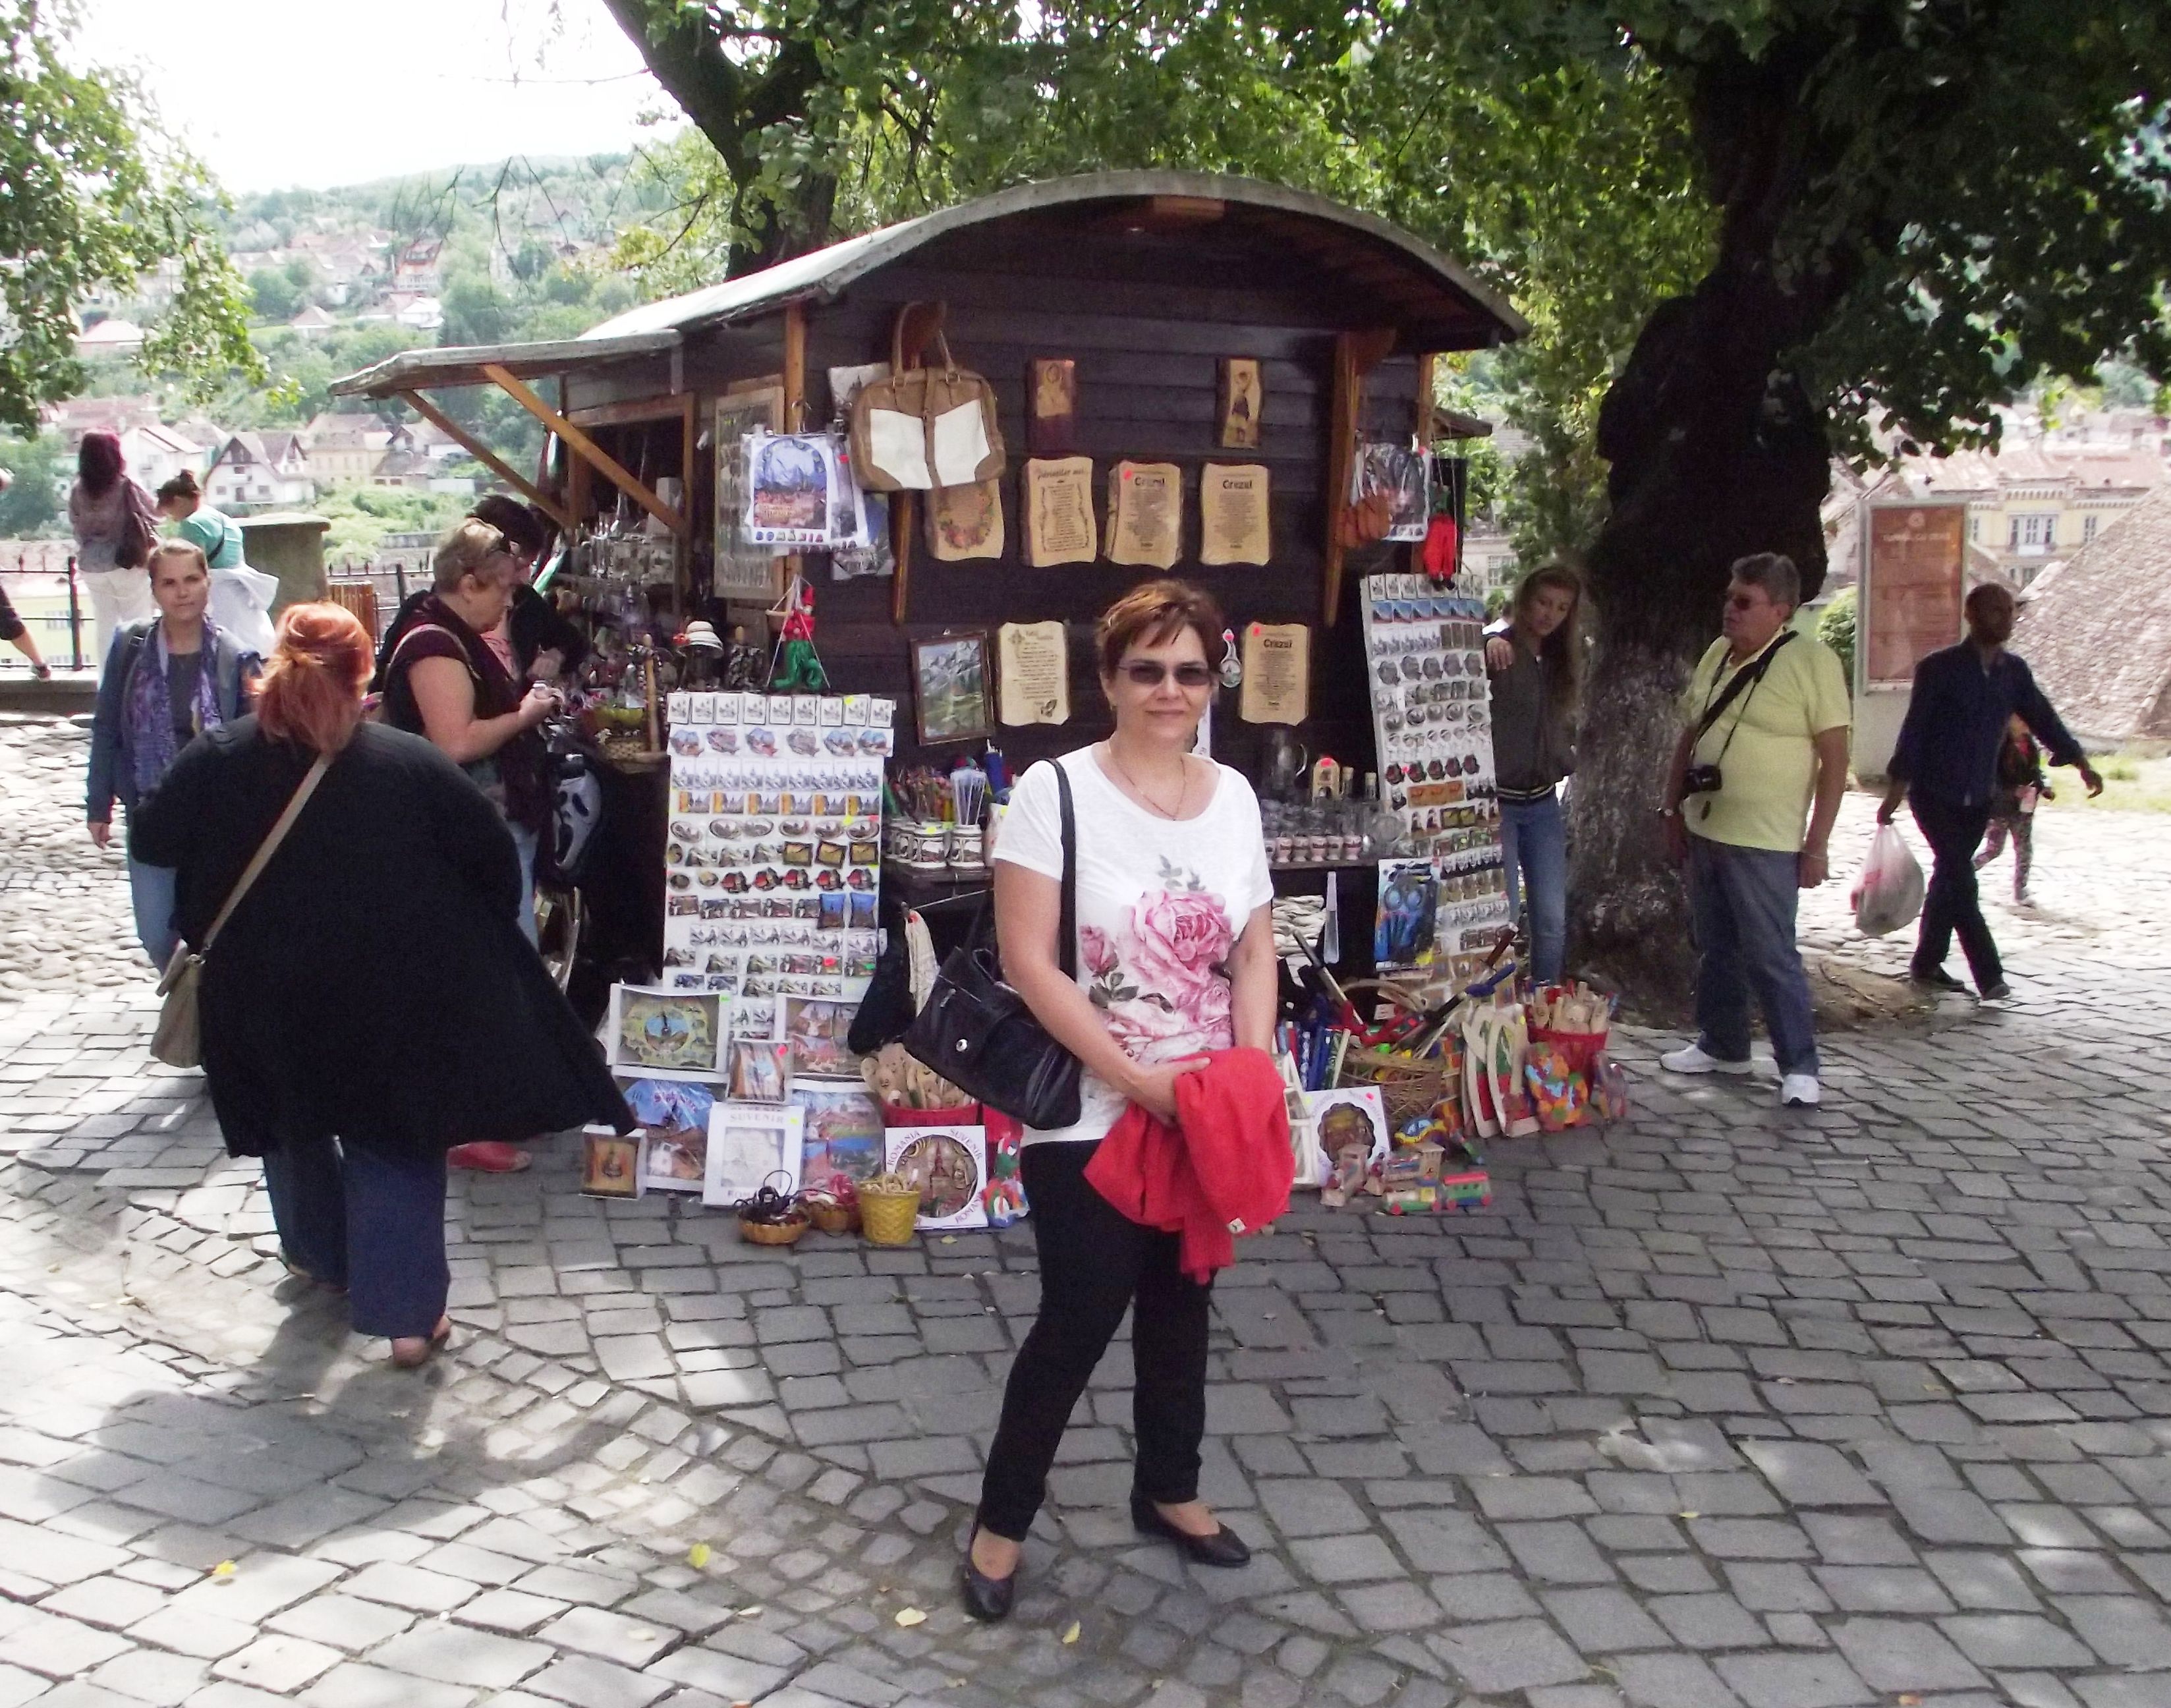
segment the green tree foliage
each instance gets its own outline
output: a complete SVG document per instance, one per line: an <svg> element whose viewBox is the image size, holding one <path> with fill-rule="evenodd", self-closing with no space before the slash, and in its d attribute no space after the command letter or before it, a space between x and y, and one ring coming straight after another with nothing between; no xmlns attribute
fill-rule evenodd
<svg viewBox="0 0 2171 1708"><path fill-rule="evenodd" d="M1849 683L1853 681L1858 617L1858 588L1852 584L1836 594L1819 614L1816 633L1819 640L1839 656Z"/></svg>
<svg viewBox="0 0 2171 1708"><path fill-rule="evenodd" d="M248 283L252 307L257 318L266 322L282 323L292 318L303 304L304 294L284 270L260 269L249 274Z"/></svg>
<svg viewBox="0 0 2171 1708"><path fill-rule="evenodd" d="M13 484L0 496L0 539L24 539L39 537L61 531L58 525L65 513L65 491L75 469L64 443L55 435L41 434L29 439L0 438L0 466L13 474Z"/></svg>
<svg viewBox="0 0 2171 1708"><path fill-rule="evenodd" d="M106 68L84 70L72 63L68 41L78 14L67 0L0 0L0 314L8 334L0 343L0 422L34 432L40 405L71 394L83 379L74 346L76 304L99 291L132 292L139 277L167 260L179 261L178 289L139 358L147 372L172 372L210 384L233 367L255 371L238 278L206 223L206 203L212 187L200 167L131 115L147 109L132 81Z"/></svg>

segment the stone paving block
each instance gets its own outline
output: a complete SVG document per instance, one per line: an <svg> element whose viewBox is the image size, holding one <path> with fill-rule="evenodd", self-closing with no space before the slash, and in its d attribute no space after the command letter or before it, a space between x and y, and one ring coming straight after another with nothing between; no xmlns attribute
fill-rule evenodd
<svg viewBox="0 0 2171 1708"><path fill-rule="evenodd" d="M251 1554L237 1561L235 1571L225 1577L207 1576L173 1597L172 1608L183 1614L204 1613L220 1619L255 1623L323 1589L343 1574L340 1566L325 1561L287 1555Z"/></svg>
<svg viewBox="0 0 2171 1708"><path fill-rule="evenodd" d="M638 1670L679 1642L682 1634L673 1627L592 1607L575 1607L538 1631L540 1641Z"/></svg>
<svg viewBox="0 0 2171 1708"><path fill-rule="evenodd" d="M448 1613L478 1593L474 1584L410 1566L384 1562L369 1565L343 1585L346 1593L362 1599L379 1602L421 1613Z"/></svg>
<svg viewBox="0 0 2171 1708"><path fill-rule="evenodd" d="M1290 1555L1302 1575L1322 1584L1338 1584L1402 1576L1402 1568L1385 1541L1375 1535L1368 1534L1302 1539L1289 1543Z"/></svg>
<svg viewBox="0 0 2171 1708"><path fill-rule="evenodd" d="M1876 1700L1875 1695L1837 1654L1769 1653L1721 1655L1712 1664L1749 1708L1845 1708Z"/></svg>
<svg viewBox="0 0 2171 1708"><path fill-rule="evenodd" d="M1471 1689L1482 1694L1519 1690L1580 1680L1589 1675L1586 1662L1548 1625L1541 1620L1527 1619L1451 1627L1434 1635L1428 1643Z"/></svg>
<svg viewBox="0 0 2171 1708"><path fill-rule="evenodd" d="M0 1559L11 1570L57 1587L112 1571L126 1562L130 1556L122 1550L9 1519L0 1519Z"/></svg>
<svg viewBox="0 0 2171 1708"><path fill-rule="evenodd" d="M1616 1575L1613 1569L1577 1524L1564 1521L1509 1523L1497 1526L1497 1533L1528 1577L1540 1583L1577 1584L1611 1582Z"/></svg>
<svg viewBox="0 0 2171 1708"><path fill-rule="evenodd" d="M2025 1614L1968 1614L1939 1619L1938 1627L1971 1662L1986 1668L2018 1668L2086 1667L2094 1659L2086 1645L2040 1615Z"/></svg>
<svg viewBox="0 0 2171 1708"><path fill-rule="evenodd" d="M1340 1485L1321 1480L1262 1479L1256 1486L1262 1509L1278 1531L1292 1539L1356 1533L1366 1528L1364 1515Z"/></svg>
<svg viewBox="0 0 2171 1708"><path fill-rule="evenodd" d="M45 1597L40 1610L110 1629L121 1629L147 1616L166 1603L166 1594L151 1586L115 1576L107 1576L83 1581Z"/></svg>
<svg viewBox="0 0 2171 1708"><path fill-rule="evenodd" d="M87 1670L129 1649L129 1641L105 1629L39 1610L24 1614L0 1641L0 1662L61 1680Z"/></svg>
<svg viewBox="0 0 2171 1708"><path fill-rule="evenodd" d="M359 1662L349 1662L332 1669L302 1694L299 1700L309 1708L465 1708L477 1695L472 1689L424 1680Z"/></svg>
<svg viewBox="0 0 2171 1708"><path fill-rule="evenodd" d="M278 1695L290 1695L346 1658L339 1649L292 1636L276 1635L264 1637L215 1662L211 1669L212 1676Z"/></svg>
<svg viewBox="0 0 2171 1708"><path fill-rule="evenodd" d="M254 1625L169 1604L128 1628L128 1635L135 1639L206 1660L216 1659L245 1646L257 1635Z"/></svg>
<svg viewBox="0 0 2171 1708"><path fill-rule="evenodd" d="M2131 1595L2067 1595L2056 1598L2054 1604L2086 1644L2107 1664L2153 1668L2171 1667L2171 1626L2156 1605Z"/></svg>
<svg viewBox="0 0 2171 1708"><path fill-rule="evenodd" d="M359 1653L414 1624L415 1615L404 1609L329 1593L320 1593L286 1609L267 1621L268 1629Z"/></svg>
<svg viewBox="0 0 2171 1708"><path fill-rule="evenodd" d="M1917 1619L1857 1618L1833 1621L1825 1628L1837 1648L1863 1681L1879 1691L1921 1693L1986 1686L1990 1681L1935 1629Z"/></svg>
<svg viewBox="0 0 2171 1708"><path fill-rule="evenodd" d="M1885 1505L1885 1496L1836 1448L1822 1443L1796 1441L1753 1441L1742 1443L1741 1451L1765 1476L1782 1497L1795 1506Z"/></svg>
<svg viewBox="0 0 2171 1708"><path fill-rule="evenodd" d="M208 1666L201 1661L153 1648L135 1648L112 1659L89 1673L88 1682L153 1708L175 1708L202 1689L208 1677ZM7 1700L4 1678L0 1678L0 1700ZM50 1681L37 1679L38 1689L46 1689Z"/></svg>
<svg viewBox="0 0 2171 1708"><path fill-rule="evenodd" d="M399 1635L372 1652L371 1663L447 1684L502 1690L553 1660L553 1649L543 1642L524 1641L462 1625L431 1622Z"/></svg>
<svg viewBox="0 0 2171 1708"><path fill-rule="evenodd" d="M1587 1655L1670 1646L1672 1641L1638 1602L1622 1590L1609 1587L1555 1590L1542 1592L1541 1598L1547 1611L1576 1646Z"/></svg>
<svg viewBox="0 0 2171 1708"><path fill-rule="evenodd" d="M1623 1655L1614 1666L1622 1695L1635 1708L1740 1708L1740 1700L1702 1658L1692 1654L1666 1652Z"/></svg>

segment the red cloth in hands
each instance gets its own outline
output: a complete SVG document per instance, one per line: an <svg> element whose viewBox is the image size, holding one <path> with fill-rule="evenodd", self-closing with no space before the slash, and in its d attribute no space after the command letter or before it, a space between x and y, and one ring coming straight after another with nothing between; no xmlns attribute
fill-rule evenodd
<svg viewBox="0 0 2171 1708"><path fill-rule="evenodd" d="M1204 1067L1175 1081L1177 1123L1173 1128L1134 1104L1102 1141L1086 1169L1087 1180L1128 1220L1182 1235L1181 1267L1187 1276L1202 1284L1234 1261L1234 1236L1256 1232L1285 1212L1294 1178L1294 1156L1282 1078L1271 1056L1262 1050L1234 1049L1207 1055Z"/></svg>

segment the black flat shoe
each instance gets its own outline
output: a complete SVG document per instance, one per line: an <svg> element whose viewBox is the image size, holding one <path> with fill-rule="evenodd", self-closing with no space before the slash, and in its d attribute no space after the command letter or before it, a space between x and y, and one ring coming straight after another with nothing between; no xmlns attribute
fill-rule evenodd
<svg viewBox="0 0 2171 1708"><path fill-rule="evenodd" d="M1139 1531L1172 1541L1189 1560L1203 1566L1239 1568L1250 1561L1252 1550L1225 1525L1209 1536L1190 1534L1166 1519L1150 1500L1134 1492L1129 1499L1132 1523Z"/></svg>
<svg viewBox="0 0 2171 1708"><path fill-rule="evenodd" d="M968 1614L980 1622L994 1623L1006 1619L1013 1609L1018 1571L1000 1579L983 1574L972 1562L969 1540L968 1553L962 1567L961 1580L962 1598Z"/></svg>
<svg viewBox="0 0 2171 1708"><path fill-rule="evenodd" d="M1964 991L1968 988L1966 984L1942 967L1927 969L1911 968L1909 977L1911 982L1944 991Z"/></svg>

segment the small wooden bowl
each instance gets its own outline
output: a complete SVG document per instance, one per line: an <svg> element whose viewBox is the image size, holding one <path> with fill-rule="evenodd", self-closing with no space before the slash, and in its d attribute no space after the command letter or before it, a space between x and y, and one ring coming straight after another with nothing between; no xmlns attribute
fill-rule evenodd
<svg viewBox="0 0 2171 1708"><path fill-rule="evenodd" d="M756 1222L742 1217L737 1219L738 1232L742 1239L748 1243L763 1245L789 1246L798 1241L812 1225L806 1213L796 1212L782 1223Z"/></svg>
<svg viewBox="0 0 2171 1708"><path fill-rule="evenodd" d="M860 1220L855 1205L827 1201L807 1201L803 1206L814 1227L826 1233L837 1234L850 1233L858 1227Z"/></svg>

